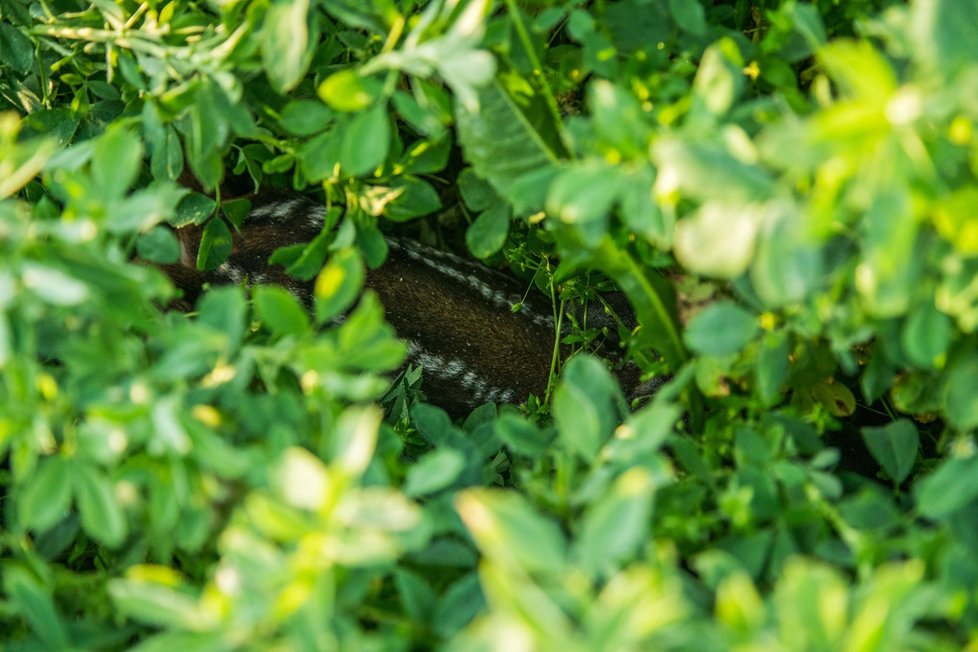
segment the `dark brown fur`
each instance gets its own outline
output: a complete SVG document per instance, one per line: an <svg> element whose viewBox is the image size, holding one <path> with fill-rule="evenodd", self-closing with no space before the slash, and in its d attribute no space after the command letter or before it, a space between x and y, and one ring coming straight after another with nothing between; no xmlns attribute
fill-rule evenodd
<svg viewBox="0 0 978 652"><path fill-rule="evenodd" d="M527 289L513 278L476 263L408 241L391 238L388 260L378 269L368 271L365 286L376 292L385 308L387 318L400 337L411 344L410 361L425 368L423 388L429 400L457 418L487 400L521 402L531 394L543 397L548 382L555 336L551 303L533 292L529 293L521 310L513 312L511 304L523 301ZM164 267L185 296L175 307L187 309L196 302L205 284L222 284L242 281L281 284L311 307L313 285L288 276L282 267L268 265L268 258L277 247L311 241L322 229L315 219L320 207L295 197L256 198L251 217L234 237L232 251L226 264L210 272L196 272L195 265L202 229L194 226L177 230L182 250L181 263ZM634 367L624 373L627 385L637 384L638 370Z"/></svg>

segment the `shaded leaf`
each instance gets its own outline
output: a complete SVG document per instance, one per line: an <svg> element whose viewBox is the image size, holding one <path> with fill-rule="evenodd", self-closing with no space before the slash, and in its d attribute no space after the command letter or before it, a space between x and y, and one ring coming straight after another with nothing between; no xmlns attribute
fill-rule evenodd
<svg viewBox="0 0 978 652"><path fill-rule="evenodd" d="M75 464L72 468L71 478L83 529L92 537L110 547L117 547L126 539L128 526L120 504L114 493L112 482L99 470L85 464Z"/></svg>
<svg viewBox="0 0 978 652"><path fill-rule="evenodd" d="M861 429L863 439L874 458L883 468L894 483L899 485L908 476L915 462L919 446L919 435L916 427L913 422L907 419L898 419L882 427L865 427Z"/></svg>
<svg viewBox="0 0 978 652"><path fill-rule="evenodd" d="M18 502L20 520L26 527L44 530L52 526L65 515L70 505L71 495L71 478L69 461L59 456L54 456L41 461L35 473L20 496Z"/></svg>
<svg viewBox="0 0 978 652"><path fill-rule="evenodd" d="M272 332L280 336L291 335L300 336L310 330L310 321L306 311L291 293L279 286L258 286L252 291L257 315Z"/></svg>
<svg viewBox="0 0 978 652"><path fill-rule="evenodd" d="M216 217L209 220L202 234L196 262L197 269L201 271L207 271L215 269L227 260L232 250L233 242L232 234L223 219Z"/></svg>
<svg viewBox="0 0 978 652"><path fill-rule="evenodd" d="M431 494L452 485L465 467L466 460L462 453L454 449L444 448L432 452L425 455L409 468L403 491L408 497L416 497Z"/></svg>
<svg viewBox="0 0 978 652"><path fill-rule="evenodd" d="M740 352L746 344L751 341L760 328L755 316L730 301L722 300L708 306L694 316L690 322L684 335L685 342L692 350L705 355L721 356Z"/></svg>
<svg viewBox="0 0 978 652"><path fill-rule="evenodd" d="M386 108L382 103L355 115L343 131L339 161L343 170L350 176L359 176L367 174L379 166L385 160L390 144L391 135L389 119Z"/></svg>
<svg viewBox="0 0 978 652"><path fill-rule="evenodd" d="M914 492L921 513L931 518L945 518L962 509L978 497L978 455L965 458L953 458L942 463L934 472L915 483Z"/></svg>
<svg viewBox="0 0 978 652"><path fill-rule="evenodd" d="M478 258L486 258L501 249L505 242L509 231L510 215L509 206L502 202L498 202L481 213L477 218L468 228L466 232L466 243L471 253Z"/></svg>

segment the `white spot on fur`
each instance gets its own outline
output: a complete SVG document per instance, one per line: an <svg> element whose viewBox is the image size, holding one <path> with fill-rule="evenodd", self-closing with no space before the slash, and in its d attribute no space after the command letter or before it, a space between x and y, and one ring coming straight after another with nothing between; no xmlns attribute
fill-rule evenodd
<svg viewBox="0 0 978 652"><path fill-rule="evenodd" d="M416 342L408 340L408 357L411 362L421 366L425 374L444 379L459 378L459 385L471 394L473 406L489 401L498 402L515 402L515 392L511 389L494 387L474 369L470 369L463 360L455 358L447 359L439 355L427 352Z"/></svg>
<svg viewBox="0 0 978 652"><path fill-rule="evenodd" d="M263 205L253 209L249 216L249 220L279 221L292 215L303 205L311 205L304 198L291 198L290 199L272 202Z"/></svg>
<svg viewBox="0 0 978 652"><path fill-rule="evenodd" d="M408 257L420 262L435 271L457 282L475 292L492 304L508 311L513 305L522 303L522 297L504 293L493 288L489 283L473 274L464 273L463 269L468 268L474 272L489 271L476 264L447 252L428 247L416 242L391 238L387 241L391 247L403 251ZM524 303L520 313L536 325L548 328L554 328L553 316L532 313Z"/></svg>

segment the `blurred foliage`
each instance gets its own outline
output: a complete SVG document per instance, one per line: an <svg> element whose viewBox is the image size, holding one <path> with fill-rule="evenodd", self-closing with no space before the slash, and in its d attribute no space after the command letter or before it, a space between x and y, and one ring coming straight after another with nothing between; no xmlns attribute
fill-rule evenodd
<svg viewBox="0 0 978 652"><path fill-rule="evenodd" d="M4 649L617 650L956 650L978 646L978 479L978 345L978 139L978 1L580 0L372 0L5 0L0 7L0 630ZM387 389L405 354L375 297L366 293L342 325L332 321L359 296L365 270L386 256L380 228L433 232L528 277L563 302L600 299L585 274L605 274L624 292L642 323L626 345L646 373L669 378L648 403L631 406L599 359L580 355L565 364L548 402L533 398L523 408L484 406L459 423L419 400L416 368ZM204 225L199 268L220 266L248 208L235 195L258 189L300 189L330 207L322 240L275 254L296 275L316 282L312 315L280 287L229 287L207 291L190 315L167 310L176 290L152 263L172 263L180 249L169 226Z"/></svg>

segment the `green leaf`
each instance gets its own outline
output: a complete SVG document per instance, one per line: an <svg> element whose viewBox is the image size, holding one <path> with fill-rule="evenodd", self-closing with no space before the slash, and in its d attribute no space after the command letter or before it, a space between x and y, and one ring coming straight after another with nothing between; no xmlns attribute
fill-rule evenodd
<svg viewBox="0 0 978 652"><path fill-rule="evenodd" d="M930 0L912 3L908 23L913 41L914 53L930 72L952 78L966 66L978 61L978 55L975 51L973 38L978 29L978 0Z"/></svg>
<svg viewBox="0 0 978 652"><path fill-rule="evenodd" d="M599 161L589 161L563 170L555 177L548 193L546 205L548 211L566 224L583 226L593 223L601 229L593 236L600 237L606 227L611 210L616 200L623 179L616 168Z"/></svg>
<svg viewBox="0 0 978 652"><path fill-rule="evenodd" d="M215 211L217 204L213 199L197 192L192 192L181 200L177 206L175 214L171 224L177 228L193 224L196 225L203 224Z"/></svg>
<svg viewBox="0 0 978 652"><path fill-rule="evenodd" d="M428 182L408 177L404 177L392 181L390 189L391 200L384 206L383 215L392 221L401 222L428 215L442 208L441 200L437 192Z"/></svg>
<svg viewBox="0 0 978 652"><path fill-rule="evenodd" d="M752 283L759 297L771 308L801 302L815 290L822 278L822 262L820 249L806 236L804 223L797 218L798 212L797 207L770 202L759 219L761 226L757 239L756 249L750 271Z"/></svg>
<svg viewBox="0 0 978 652"><path fill-rule="evenodd" d="M945 518L962 509L978 497L978 455L965 458L958 457L943 462L934 472L915 483L914 490L918 506L922 514L930 518L937 519Z"/></svg>
<svg viewBox="0 0 978 652"><path fill-rule="evenodd" d="M704 355L715 356L731 355L740 351L751 341L759 329L756 317L731 301L722 300L708 306L694 316L687 328L684 338L690 349Z"/></svg>
<svg viewBox="0 0 978 652"><path fill-rule="evenodd" d="M430 140L426 139L419 140L412 144L404 154L402 158L405 173L413 175L434 174L444 170L448 162L452 147L452 140L444 135L438 138Z"/></svg>
<svg viewBox="0 0 978 652"><path fill-rule="evenodd" d="M410 409L411 416L420 434L432 444L437 447L442 446L451 446L458 432L447 413L439 407L425 403L418 403Z"/></svg>
<svg viewBox="0 0 978 652"><path fill-rule="evenodd" d="M67 306L76 305L87 299L90 293L89 286L58 269L38 264L25 264L22 276L23 285L39 297L53 305Z"/></svg>
<svg viewBox="0 0 978 652"><path fill-rule="evenodd" d="M178 136L175 130L167 126L161 140L152 150L150 164L151 173L155 179L162 180L175 181L183 170L184 164L183 150Z"/></svg>
<svg viewBox="0 0 978 652"><path fill-rule="evenodd" d="M341 167L349 176L361 176L370 173L384 162L390 146L391 134L389 118L385 104L378 104L373 107L355 115L343 131L339 159Z"/></svg>
<svg viewBox="0 0 978 652"><path fill-rule="evenodd" d="M556 172L555 163L557 155L520 108L497 81L478 90L478 110L456 103L456 115L459 139L475 173L490 183L498 194L511 202L516 213L530 212L543 206L549 178Z"/></svg>
<svg viewBox="0 0 978 652"><path fill-rule="evenodd" d="M863 439L872 456L883 468L894 484L899 485L909 474L916 460L919 446L919 434L914 423L906 419L898 419L882 427L865 427L861 429Z"/></svg>
<svg viewBox="0 0 978 652"><path fill-rule="evenodd" d="M150 453L155 455L162 454L170 454L185 455L190 451L192 444L181 419L180 410L180 397L174 393L155 400L151 411L153 429L152 438L147 447Z"/></svg>
<svg viewBox="0 0 978 652"><path fill-rule="evenodd" d="M741 70L743 66L736 44L729 38L708 47L704 53L694 81L693 91L696 97L711 113L721 116L727 113L741 94L744 84L744 76ZM698 4L685 2L681 4Z"/></svg>
<svg viewBox="0 0 978 652"><path fill-rule="evenodd" d="M113 579L108 582L108 591L113 603L120 613L147 624L178 629L200 629L208 624L209 619L197 600L192 596L160 583L148 580L136 579Z"/></svg>
<svg viewBox="0 0 978 652"><path fill-rule="evenodd" d="M827 37L825 29L820 15L817 6L805 4L806 5L795 5L790 8L790 12L796 31L802 35L812 51L825 44Z"/></svg>
<svg viewBox="0 0 978 652"><path fill-rule="evenodd" d="M136 191L115 204L105 221L106 230L111 233L122 234L145 231L165 220L172 214L173 208L188 191L170 182L159 182L150 186Z"/></svg>
<svg viewBox="0 0 978 652"><path fill-rule="evenodd" d="M740 205L730 201L708 201L692 214L677 223L675 237L675 255L680 262L693 272L732 280L745 271L753 258L758 227L763 220L763 207L756 205ZM767 268L762 267L762 281L768 281Z"/></svg>
<svg viewBox="0 0 978 652"><path fill-rule="evenodd" d="M446 640L456 634L478 614L483 613L486 607L486 601L482 591L478 573L472 570L447 586L440 595L432 619L434 630Z"/></svg>
<svg viewBox="0 0 978 652"><path fill-rule="evenodd" d="M523 455L533 458L539 458L549 451L552 443L553 436L552 431L547 434L521 416L510 412L501 414L495 424L496 431L503 443L516 454Z"/></svg>
<svg viewBox="0 0 978 652"><path fill-rule="evenodd" d="M44 530L52 526L65 516L70 505L71 495L71 487L70 462L58 455L41 461L17 502L21 522L25 527Z"/></svg>
<svg viewBox="0 0 978 652"><path fill-rule="evenodd" d="M617 421L615 398L620 399L620 391L608 370L602 362L592 356L580 355L571 359L564 367L553 401L553 414L560 439L569 450L588 460L594 460L602 446L610 435Z"/></svg>
<svg viewBox="0 0 978 652"><path fill-rule="evenodd" d="M341 123L334 128L309 138L297 148L296 155L301 165L301 169L310 181L318 181L332 177L337 174L337 167L340 162L340 151L343 144L343 131L346 127L345 123ZM282 160L285 164L283 170L288 168L292 162Z"/></svg>
<svg viewBox="0 0 978 652"><path fill-rule="evenodd" d="M443 110L440 102L425 101L424 106L414 96L402 91L395 91L392 98L393 105L400 116L418 133L431 137L442 137L446 131L445 125L451 120L451 113L448 109ZM443 89L439 88L432 92L437 92L439 98L444 98L446 107L448 105L447 92ZM424 88L425 84L423 80L416 79L419 88ZM429 85L428 89L436 89Z"/></svg>
<svg viewBox="0 0 978 652"><path fill-rule="evenodd" d="M883 102L893 95L897 88L896 74L886 58L868 41L858 41L839 39L820 48L818 52L819 60L833 80L847 95L875 103Z"/></svg>
<svg viewBox="0 0 978 652"><path fill-rule="evenodd" d="M29 71L35 60L33 47L29 39L15 27L7 22L0 22L0 61L10 66L19 73L25 73Z"/></svg>
<svg viewBox="0 0 978 652"><path fill-rule="evenodd" d="M335 112L320 101L305 99L291 101L283 108L279 122L288 133L297 136L311 136L327 129L333 122L335 118Z"/></svg>
<svg viewBox="0 0 978 652"><path fill-rule="evenodd" d="M382 92L382 84L372 77L360 75L356 70L347 68L334 73L325 79L318 87L318 94L321 99L337 110L345 112L354 113L362 111L374 104Z"/></svg>
<svg viewBox="0 0 978 652"><path fill-rule="evenodd" d="M217 216L208 221L202 235L196 263L198 271L207 271L215 269L227 260L232 250L233 244L232 234L224 221Z"/></svg>
<svg viewBox="0 0 978 652"><path fill-rule="evenodd" d="M645 165L625 177L621 185L619 196L620 205L619 216L622 222L629 231L643 237L659 249L668 250L672 248L675 222L672 212L667 213L663 211L655 200L653 185L655 177L654 172L650 165Z"/></svg>
<svg viewBox="0 0 978 652"><path fill-rule="evenodd" d="M652 135L652 130L648 120L648 115L635 95L620 86L604 80L596 80L589 86L587 99L592 118L594 130L602 149L612 149L609 153L616 158L632 159L647 156L648 145Z"/></svg>
<svg viewBox="0 0 978 652"><path fill-rule="evenodd" d="M848 587L836 569L797 557L790 560L779 578L773 595L772 606L776 610L781 638L786 648L794 650L837 649L842 643L846 622L845 610L828 609L822 605L845 605L849 603Z"/></svg>
<svg viewBox="0 0 978 652"><path fill-rule="evenodd" d="M339 343L342 348L346 366L366 371L389 372L403 363L407 350L406 343L395 339L393 330L384 320L382 308L376 294L368 289L363 294L356 308L348 317L339 331Z"/></svg>
<svg viewBox="0 0 978 652"><path fill-rule="evenodd" d="M652 155L659 168L657 184L662 186L660 192L668 193L677 190L686 196L703 200L716 200L734 208L740 204L765 200L775 193L775 185L770 175L760 167L742 162L717 145L683 141L673 137L664 137L653 145Z"/></svg>
<svg viewBox="0 0 978 652"><path fill-rule="evenodd" d="M129 130L117 127L110 129L96 141L92 161L91 173L93 182L106 199L116 199L122 196L139 174L143 152L142 146L138 138Z"/></svg>
<svg viewBox="0 0 978 652"><path fill-rule="evenodd" d="M790 342L786 333L782 331L765 334L758 349L755 368L758 395L765 404L771 404L776 401L787 377L789 369Z"/></svg>
<svg viewBox="0 0 978 652"><path fill-rule="evenodd" d="M209 326L226 337L232 349L236 349L244 334L245 323L248 307L240 287L234 286L227 286L210 289L200 300L197 307L198 313L198 323Z"/></svg>
<svg viewBox="0 0 978 652"><path fill-rule="evenodd" d="M595 251L593 260L596 267L612 278L633 306L642 326L636 334L643 345L658 352L673 369L678 369L689 356L681 339L676 306L675 291L671 283L656 271L643 267L629 251L619 247L611 237L606 236Z"/></svg>
<svg viewBox="0 0 978 652"><path fill-rule="evenodd" d="M434 451L423 456L409 468L403 491L408 497L418 497L432 494L452 485L456 481L466 465L466 460L463 454L456 450L447 448Z"/></svg>
<svg viewBox="0 0 978 652"><path fill-rule="evenodd" d="M652 500L654 485L652 475L643 467L635 467L619 476L609 492L587 508L580 522L580 528L574 542L574 551L586 572L593 576L609 576L619 569L622 562L635 553L646 543L651 523Z"/></svg>
<svg viewBox="0 0 978 652"><path fill-rule="evenodd" d="M71 478L78 508L81 518L82 527L88 535L112 548L119 546L126 538L128 529L124 513L114 493L112 483L100 470L83 463L72 464Z"/></svg>
<svg viewBox="0 0 978 652"><path fill-rule="evenodd" d="M488 559L507 567L516 567L526 572L559 573L564 569L566 557L566 542L560 530L553 521L537 513L524 497L514 492L480 488L467 490L459 494L456 503L456 509L475 540L479 548Z"/></svg>
<svg viewBox="0 0 978 652"><path fill-rule="evenodd" d="M221 204L221 212L228 221L238 229L242 226L251 212L252 204L250 200L242 198L223 201Z"/></svg>
<svg viewBox="0 0 978 652"><path fill-rule="evenodd" d="M281 336L292 335L299 336L308 332L310 328L310 321L307 313L292 294L279 286L256 286L253 292L253 298L258 318L275 334Z"/></svg>
<svg viewBox="0 0 978 652"><path fill-rule="evenodd" d="M197 81L188 91L189 106L186 115L175 124L184 135L185 155L191 169L206 191L217 187L223 173L222 154L225 146L231 134L235 105L227 97L224 91L214 82L205 78L205 81ZM246 110L238 106L239 111Z"/></svg>
<svg viewBox="0 0 978 652"><path fill-rule="evenodd" d="M24 117L21 124L23 136L38 135L50 136L57 140L59 145L66 146L72 139L79 125L80 120L69 107L59 107L51 109L39 109Z"/></svg>
<svg viewBox="0 0 978 652"><path fill-rule="evenodd" d="M47 649L56 650L71 649L65 624L60 618L53 601L50 589L44 586L31 574L25 569L10 563L4 564L3 583L4 591L11 605L29 625L38 639L43 642Z"/></svg>
<svg viewBox="0 0 978 652"><path fill-rule="evenodd" d="M299 254L289 261L286 270L289 275L305 281L313 279L321 270L327 254L332 234L326 229L316 236L311 243L303 245L297 245ZM270 264L284 261L276 260L276 254L283 249L278 249L269 259ZM335 207L330 209L334 214L340 211ZM331 219L327 217L327 224Z"/></svg>
<svg viewBox="0 0 978 652"><path fill-rule="evenodd" d="M939 368L943 366L952 335L952 324L950 318L938 309L933 301L929 300L912 312L904 324L901 338L903 349L912 364L927 368Z"/></svg>
<svg viewBox="0 0 978 652"><path fill-rule="evenodd" d="M432 588L426 578L405 568L399 568L394 571L394 582L399 596L409 617L416 622L428 622L439 596Z"/></svg>
<svg viewBox="0 0 978 652"><path fill-rule="evenodd" d="M338 315L349 308L358 297L365 278L365 269L359 254L354 248L346 248L334 253L315 281L314 292L316 302L315 313L317 323L321 324Z"/></svg>
<svg viewBox="0 0 978 652"><path fill-rule="evenodd" d="M489 183L477 175L470 167L466 167L459 175L457 183L463 201L469 210L478 212L489 208L493 203L498 202L498 196Z"/></svg>
<svg viewBox="0 0 978 652"><path fill-rule="evenodd" d="M466 231L466 243L470 252L476 257L484 259L500 250L505 243L509 231L510 217L509 206L503 202L498 202L479 215Z"/></svg>
<svg viewBox="0 0 978 652"><path fill-rule="evenodd" d="M971 354L955 360L949 367L945 381L944 410L951 425L960 430L967 430L978 427L978 394L974 391L978 384L978 356Z"/></svg>
<svg viewBox="0 0 978 652"><path fill-rule="evenodd" d="M232 652L235 646L232 642L228 641L226 635L222 630L210 632L193 632L171 631L151 636L129 650L132 652L171 652L176 649L185 652Z"/></svg>
<svg viewBox="0 0 978 652"><path fill-rule="evenodd" d="M702 6L698 0L669 0L669 7L674 19L681 29L697 36L702 36L706 34L707 26L704 11Z"/></svg>
<svg viewBox="0 0 978 652"><path fill-rule="evenodd" d="M359 477L367 468L372 459L383 414L378 406L373 405L365 407L355 406L346 409L339 418L334 439L331 460L333 468L347 473L349 477Z"/></svg>
<svg viewBox="0 0 978 652"><path fill-rule="evenodd" d="M889 186L883 191L879 192L861 220L865 240L860 265L860 273L855 276L855 285L866 304L866 311L877 317L896 317L906 311L918 285L923 266L918 234L920 227L919 221L914 211L908 188Z"/></svg>
<svg viewBox="0 0 978 652"><path fill-rule="evenodd" d="M622 466L630 466L636 463L648 464L650 455L658 451L674 431L674 427L683 412L678 406L656 398L653 402L630 415L625 423L615 430L615 435L609 444L605 453L606 459Z"/></svg>
<svg viewBox="0 0 978 652"><path fill-rule="evenodd" d="M311 60L310 37L308 26L309 0L273 0L265 16L261 33L262 59L264 67L273 88L280 93L284 93L291 89L301 81Z"/></svg>

